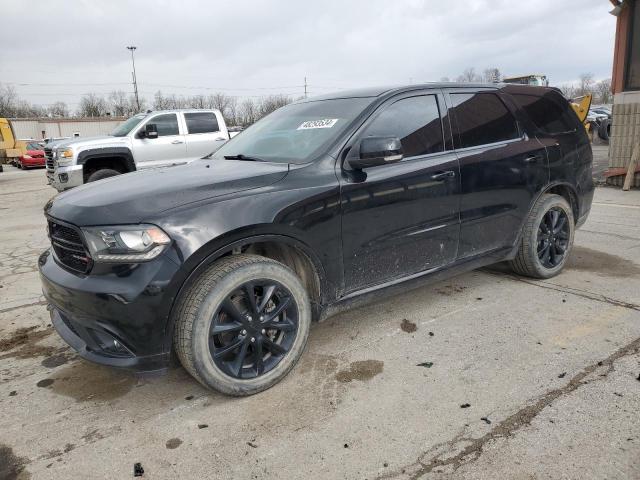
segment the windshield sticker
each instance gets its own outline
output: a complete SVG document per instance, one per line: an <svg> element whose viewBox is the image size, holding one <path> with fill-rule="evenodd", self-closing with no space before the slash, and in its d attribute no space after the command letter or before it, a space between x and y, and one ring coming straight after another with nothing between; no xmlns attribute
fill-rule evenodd
<svg viewBox="0 0 640 480"><path fill-rule="evenodd" d="M316 120L312 120L304 122L296 129L298 130L310 129L327 128L332 128L336 123L339 119L320 119Z"/></svg>

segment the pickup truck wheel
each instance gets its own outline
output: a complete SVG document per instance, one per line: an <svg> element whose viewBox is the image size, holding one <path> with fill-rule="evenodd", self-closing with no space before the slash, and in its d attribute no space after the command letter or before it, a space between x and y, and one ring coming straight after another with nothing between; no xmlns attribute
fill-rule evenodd
<svg viewBox="0 0 640 480"><path fill-rule="evenodd" d="M544 194L535 204L525 223L520 243L516 257L510 263L511 268L518 274L535 278L549 278L558 274L563 268L570 253L573 244L575 225L572 209L568 202L563 197L553 194Z"/></svg>
<svg viewBox="0 0 640 480"><path fill-rule="evenodd" d="M176 324L174 332L174 346L179 359L187 371L205 386L228 395L241 396L254 394L269 388L286 376L301 356L306 345L311 323L311 311L308 295L299 277L290 269L281 263L261 256L240 254L224 258L214 264L200 276L184 295L176 310Z"/></svg>
<svg viewBox="0 0 640 480"><path fill-rule="evenodd" d="M117 171L112 169L106 169L101 169L94 172L88 177L87 182L92 182L111 177L121 174Z"/></svg>

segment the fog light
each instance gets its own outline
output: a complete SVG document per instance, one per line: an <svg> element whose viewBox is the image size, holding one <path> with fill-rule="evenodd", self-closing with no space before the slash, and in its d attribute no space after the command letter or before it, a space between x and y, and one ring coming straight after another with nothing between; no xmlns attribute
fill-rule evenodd
<svg viewBox="0 0 640 480"><path fill-rule="evenodd" d="M58 175L61 183L66 183L68 180L68 175L67 173L63 173Z"/></svg>

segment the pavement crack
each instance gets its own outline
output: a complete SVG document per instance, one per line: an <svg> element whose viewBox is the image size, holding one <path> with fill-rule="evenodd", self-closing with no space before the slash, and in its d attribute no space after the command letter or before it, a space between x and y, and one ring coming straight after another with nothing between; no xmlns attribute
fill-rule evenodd
<svg viewBox="0 0 640 480"><path fill-rule="evenodd" d="M47 305L48 302L45 300L38 300L38 301L6 308L2 309L0 309L0 314L2 314L20 309L39 305Z"/></svg>
<svg viewBox="0 0 640 480"><path fill-rule="evenodd" d="M517 276L499 272L485 270L485 273L500 277L506 277L513 280L541 288L552 290L563 293L569 294L583 298L629 309L637 311L640 311L640 305L615 299L601 294L598 294L583 290L579 290L569 287L563 287L552 284L539 281L533 281L521 278Z"/></svg>
<svg viewBox="0 0 640 480"><path fill-rule="evenodd" d="M499 422L494 422L495 427L480 438L468 438L459 433L450 441L437 444L421 454L415 462L411 464L377 478L379 480L398 477L404 474L413 480L438 469L449 467L455 471L462 466L478 459L487 443L497 439L510 437L523 427L529 426L539 413L545 408L560 398L570 394L585 384L605 378L614 368L614 362L624 357L640 352L640 337L617 350L605 359L592 364L584 368L569 380L564 386L549 391L532 403L522 408L505 419ZM607 366L606 372L592 380L585 379L598 369ZM444 451L427 460L422 458L444 447Z"/></svg>

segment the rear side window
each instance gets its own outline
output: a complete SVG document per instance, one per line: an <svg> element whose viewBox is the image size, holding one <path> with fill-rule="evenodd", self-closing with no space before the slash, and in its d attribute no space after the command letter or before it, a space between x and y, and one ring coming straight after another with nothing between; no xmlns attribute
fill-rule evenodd
<svg viewBox="0 0 640 480"><path fill-rule="evenodd" d="M519 138L519 132L516 120L497 95L490 93L451 93L453 115L457 125L457 131L461 148L465 148L511 140Z"/></svg>
<svg viewBox="0 0 640 480"><path fill-rule="evenodd" d="M209 133L218 132L219 130L217 119L214 113L210 112L199 112L195 113L186 113L184 114L187 126L188 134Z"/></svg>
<svg viewBox="0 0 640 480"><path fill-rule="evenodd" d="M155 124L157 128L158 136L165 136L178 135L179 133L178 123L176 114L163 114L155 117L148 122L151 124Z"/></svg>
<svg viewBox="0 0 640 480"><path fill-rule="evenodd" d="M523 93L513 93L511 94L518 105L528 116L537 127L544 132L551 134L569 132L575 130L575 116L568 102L559 94L553 91L547 91L543 96Z"/></svg>
<svg viewBox="0 0 640 480"><path fill-rule="evenodd" d="M443 134L437 101L435 95L428 95L401 99L385 108L372 122L365 130L364 136L395 136L400 138L402 144L405 158L444 151Z"/></svg>

